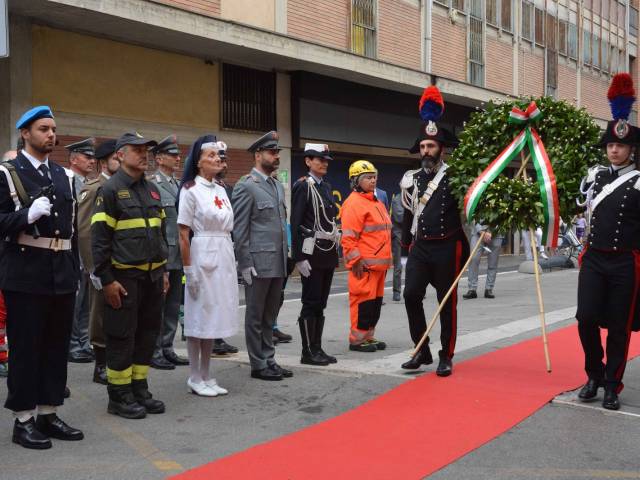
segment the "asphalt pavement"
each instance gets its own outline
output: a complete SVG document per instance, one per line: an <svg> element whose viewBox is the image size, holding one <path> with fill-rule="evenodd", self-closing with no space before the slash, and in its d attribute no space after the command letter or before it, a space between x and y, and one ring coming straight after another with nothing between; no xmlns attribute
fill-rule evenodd
<svg viewBox="0 0 640 480"><path fill-rule="evenodd" d="M0 419L0 479L32 480L60 478L73 480L125 478L129 480L163 478L341 414L422 373L407 373L399 368L411 348L404 304L392 302L390 286L385 292L385 303L376 336L388 343L388 350L370 354L348 351L349 323L345 273L337 273L326 313L324 350L338 358L338 364L326 368L299 365L300 343L296 322L299 311L300 279L290 278L279 322L281 328L295 337L292 343L277 346L277 362L294 369L294 377L278 383L251 379L242 333L228 340L242 349L237 355L213 359L212 368L219 383L231 392L226 397L204 398L187 393L188 366L169 371L151 370L149 382L152 393L167 404L167 413L140 420L125 420L106 413L106 388L91 382L92 365L69 364L69 383L73 395L58 412L71 425L84 429L85 441L70 443L55 441L52 450L31 452L11 443L12 416L6 410ZM628 365L620 412L604 411L597 402L587 405L575 401L575 392L563 395L506 433L429 477L437 479L558 479L640 478L640 363L635 360ZM467 285L464 278L460 285L458 345L454 366L458 362L539 335L534 275L517 273L520 257L503 256L493 299L462 300ZM574 323L577 270L559 270L541 275L549 331ZM424 302L428 318L436 311L435 293L430 287ZM186 354L185 343L178 339L175 349ZM6 385L0 385L0 397L6 397ZM431 338L438 339L437 325ZM485 286L480 279L479 294ZM435 365L423 370L431 373ZM551 355L561 355L552 348ZM368 429L366 435L377 434ZM390 462L402 461L391 457Z"/></svg>

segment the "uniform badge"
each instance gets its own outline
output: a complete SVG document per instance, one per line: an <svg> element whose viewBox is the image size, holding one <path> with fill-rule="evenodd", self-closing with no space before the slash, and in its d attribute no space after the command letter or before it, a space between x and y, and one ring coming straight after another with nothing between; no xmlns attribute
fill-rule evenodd
<svg viewBox="0 0 640 480"><path fill-rule="evenodd" d="M125 189L123 190L118 190L117 193L117 197L120 199L130 199L131 197L131 195L129 191Z"/></svg>
<svg viewBox="0 0 640 480"><path fill-rule="evenodd" d="M139 138L143 138L143 136L139 133L137 131L133 133L135 134L135 136Z"/></svg>
<svg viewBox="0 0 640 480"><path fill-rule="evenodd" d="M626 121L622 119L619 119L616 123L613 130L614 130L615 135L620 139L625 139L629 132L629 127Z"/></svg>
<svg viewBox="0 0 640 480"><path fill-rule="evenodd" d="M216 194L215 198L214 203L218 208L219 209L221 209L223 205L223 203Z"/></svg>
<svg viewBox="0 0 640 480"><path fill-rule="evenodd" d="M438 128L434 121L429 121L425 128L425 131L428 136L436 136L438 133Z"/></svg>
<svg viewBox="0 0 640 480"><path fill-rule="evenodd" d="M101 195L97 197L95 203L96 206L100 206L103 202L103 196Z"/></svg>
<svg viewBox="0 0 640 480"><path fill-rule="evenodd" d="M151 197L156 200L160 200L160 196L159 193L153 190L151 190L150 193Z"/></svg>
<svg viewBox="0 0 640 480"><path fill-rule="evenodd" d="M86 198L88 194L88 192L86 191L82 191L80 197L80 201L84 201Z"/></svg>

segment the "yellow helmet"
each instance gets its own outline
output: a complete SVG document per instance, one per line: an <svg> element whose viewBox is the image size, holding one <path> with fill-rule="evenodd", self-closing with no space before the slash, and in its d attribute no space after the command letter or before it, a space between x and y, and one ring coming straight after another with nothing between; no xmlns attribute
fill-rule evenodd
<svg viewBox="0 0 640 480"><path fill-rule="evenodd" d="M377 174L377 170L372 163L366 160L357 160L351 164L348 171L349 179L352 179L362 174L368 173Z"/></svg>

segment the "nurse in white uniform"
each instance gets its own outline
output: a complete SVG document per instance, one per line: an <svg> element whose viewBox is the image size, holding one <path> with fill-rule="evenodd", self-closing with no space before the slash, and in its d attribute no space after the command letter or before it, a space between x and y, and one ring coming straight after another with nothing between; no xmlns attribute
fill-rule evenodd
<svg viewBox="0 0 640 480"><path fill-rule="evenodd" d="M209 370L213 339L229 337L237 333L239 321L239 305L237 276L231 233L233 226L233 212L225 189L215 182L215 175L223 169L218 151L227 147L223 142L218 142L214 135L206 135L195 141L185 164L182 186L179 196L178 223L180 234L180 246L186 280L186 289L184 303L184 333L187 338L187 347L190 364L190 375L187 384L191 392L203 396L216 396L228 393L210 374Z"/></svg>

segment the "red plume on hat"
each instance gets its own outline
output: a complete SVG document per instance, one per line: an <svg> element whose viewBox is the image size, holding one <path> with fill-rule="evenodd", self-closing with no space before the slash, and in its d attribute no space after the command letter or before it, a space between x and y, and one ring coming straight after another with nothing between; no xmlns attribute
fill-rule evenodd
<svg viewBox="0 0 640 480"><path fill-rule="evenodd" d="M432 85L425 88L419 102L419 113L424 122L437 121L441 118L444 110L444 102L441 93L437 87Z"/></svg>
<svg viewBox="0 0 640 480"><path fill-rule="evenodd" d="M633 80L630 74L626 73L619 73L614 76L608 90L607 96L610 104L612 115L614 120L628 120L633 104L636 100Z"/></svg>

